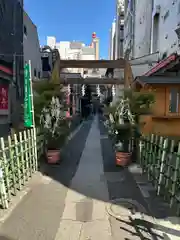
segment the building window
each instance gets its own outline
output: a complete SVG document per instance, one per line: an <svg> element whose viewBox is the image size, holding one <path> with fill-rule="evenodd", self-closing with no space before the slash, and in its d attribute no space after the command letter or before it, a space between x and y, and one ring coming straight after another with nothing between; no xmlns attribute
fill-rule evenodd
<svg viewBox="0 0 180 240"><path fill-rule="evenodd" d="M180 97L179 93L179 89L175 88L171 88L170 90L169 101L169 112L172 113L178 113L179 111L179 97Z"/></svg>
<svg viewBox="0 0 180 240"><path fill-rule="evenodd" d="M37 72L35 68L34 70L34 77L38 76L37 75Z"/></svg>
<svg viewBox="0 0 180 240"><path fill-rule="evenodd" d="M40 74L40 70L38 73L38 77L40 80L41 75Z"/></svg>
<svg viewBox="0 0 180 240"><path fill-rule="evenodd" d="M24 35L27 36L27 29L25 25L24 28Z"/></svg>

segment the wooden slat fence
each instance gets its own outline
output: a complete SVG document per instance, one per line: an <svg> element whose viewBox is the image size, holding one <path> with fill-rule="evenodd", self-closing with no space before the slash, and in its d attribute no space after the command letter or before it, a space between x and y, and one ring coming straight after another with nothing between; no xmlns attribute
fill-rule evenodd
<svg viewBox="0 0 180 240"><path fill-rule="evenodd" d="M0 140L0 198L1 204L0 202L2 208L8 208L9 203L13 195L16 195L18 191L22 189L22 188L29 179L38 168L38 160L43 152L43 136L38 129L30 129L19 133L12 136L8 136L7 140L1 137Z"/></svg>
<svg viewBox="0 0 180 240"><path fill-rule="evenodd" d="M177 215L180 216L180 143L178 143L173 140L152 134L153 135L141 139L140 148L140 164L145 172L147 173L149 179L153 184L157 192L157 194L163 196L164 200L168 202L171 208L177 209Z"/></svg>

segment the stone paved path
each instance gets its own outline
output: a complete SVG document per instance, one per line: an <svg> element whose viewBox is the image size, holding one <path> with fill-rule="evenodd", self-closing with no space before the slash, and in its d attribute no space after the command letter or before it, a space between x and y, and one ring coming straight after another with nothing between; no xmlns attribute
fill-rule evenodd
<svg viewBox="0 0 180 240"><path fill-rule="evenodd" d="M142 191L135 180L133 174L127 170L115 167L113 151L110 140L108 139L106 131L101 123L99 123L96 116L93 121L89 120L83 123L80 129L70 141L63 151L62 156L63 160L60 165L53 166L47 165L41 169L42 175L35 179L34 182L27 193L5 221L0 218L1 223L0 228L0 240L97 240L101 239L106 240L144 240L176 239L177 231L174 234L172 238L164 238L162 228L159 232L155 229L149 209L149 205L147 199L148 193L144 196ZM135 204L137 213L134 215L133 211L129 210L127 204L125 208L116 203L110 205L109 200L125 199L126 205L128 200ZM118 215L118 219L114 218L112 214ZM142 212L146 213L142 220ZM163 228L165 233L168 228Z"/></svg>
<svg viewBox="0 0 180 240"><path fill-rule="evenodd" d="M85 240L94 240L98 239L109 240L111 237L111 230L106 209L106 203L109 199L107 186L105 181L103 181L103 161L101 152L100 137L100 132L99 134L97 119L92 123L92 127L89 133L80 161L79 166L70 186L70 189L68 190L65 202L65 208L61 220L59 229L55 239L58 240L76 239Z"/></svg>

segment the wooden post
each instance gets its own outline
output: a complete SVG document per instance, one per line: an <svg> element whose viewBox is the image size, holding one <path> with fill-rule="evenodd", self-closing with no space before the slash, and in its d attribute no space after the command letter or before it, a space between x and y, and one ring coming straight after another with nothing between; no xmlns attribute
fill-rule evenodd
<svg viewBox="0 0 180 240"><path fill-rule="evenodd" d="M31 175L30 174L29 157L28 159L28 140L26 130L23 132L24 137L25 149L25 159L26 173L26 180L28 180Z"/></svg>
<svg viewBox="0 0 180 240"><path fill-rule="evenodd" d="M132 69L129 62L126 60L125 60L124 75L124 82L126 90L128 87L129 89L133 81L133 78Z"/></svg>
<svg viewBox="0 0 180 240"><path fill-rule="evenodd" d="M2 155L3 159L1 160L3 164L2 168L4 168L4 175L2 174L3 175L6 187L7 197L7 199L9 202L11 194L10 193L10 189L9 174L9 170L8 161L7 159L5 146L4 139L2 136L0 139L0 143L2 151Z"/></svg>
<svg viewBox="0 0 180 240"><path fill-rule="evenodd" d="M173 140L171 140L170 149L170 151L168 155L168 163L167 174L165 186L165 189L168 189L169 187L170 180L171 178L170 173L171 175L171 170L172 166L171 163L172 165L174 161L173 157L174 155L173 151L174 153L174 149L175 141Z"/></svg>
<svg viewBox="0 0 180 240"><path fill-rule="evenodd" d="M149 137L149 147L148 154L149 152L148 157L148 161L149 165L148 169L147 173L148 171L148 179L151 180L152 180L152 173L153 175L152 169L153 157L153 153L152 155L153 151L154 138L154 134L150 134L152 135Z"/></svg>
<svg viewBox="0 0 180 240"><path fill-rule="evenodd" d="M178 177L180 176L178 176L180 164L180 143L179 143L177 155L176 153L174 153L176 156L175 165L174 174L172 178L173 183L172 184L171 196L172 195L170 202L170 207L172 207L174 202L175 197L176 189L177 184L179 184L178 181Z"/></svg>
<svg viewBox="0 0 180 240"><path fill-rule="evenodd" d="M33 153L32 149L31 136L29 128L27 131L28 141L28 152L27 150L28 155L29 169L30 178L32 175L32 163Z"/></svg>
<svg viewBox="0 0 180 240"><path fill-rule="evenodd" d="M17 183L16 181L15 166L14 160L15 162L14 155L14 146L12 145L11 136L8 136L8 140L9 156L10 164L12 173L12 177L13 185L14 194L15 196L17 192L16 183Z"/></svg>
<svg viewBox="0 0 180 240"><path fill-rule="evenodd" d="M8 204L9 206L8 202L8 198L5 185L4 180L4 176L2 168L2 165L0 168L0 192L1 196L0 197L1 197L2 207L4 209L8 209Z"/></svg>
<svg viewBox="0 0 180 240"><path fill-rule="evenodd" d="M14 136L15 150L15 155L17 164L17 168L18 182L19 190L21 190L22 181L21 176L21 171L20 158L20 154L21 154L19 150L19 143L17 139L17 135L15 133Z"/></svg>
<svg viewBox="0 0 180 240"><path fill-rule="evenodd" d="M163 174L164 174L163 172L165 160L167 154L168 140L169 139L165 139L163 145L162 155L161 159L160 168L160 173L158 182L157 195L160 195L161 185L161 183L163 179Z"/></svg>
<svg viewBox="0 0 180 240"><path fill-rule="evenodd" d="M24 150L24 142L22 136L22 132L19 132L19 137L20 147L21 161L21 165L22 173L23 177L22 175L23 185L25 185L25 161L24 157L25 153L24 155L25 151Z"/></svg>

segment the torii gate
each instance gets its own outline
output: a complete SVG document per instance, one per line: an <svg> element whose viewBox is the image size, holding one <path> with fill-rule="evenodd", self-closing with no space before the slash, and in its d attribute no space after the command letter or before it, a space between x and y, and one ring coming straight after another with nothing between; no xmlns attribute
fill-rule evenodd
<svg viewBox="0 0 180 240"><path fill-rule="evenodd" d="M124 71L124 78L123 80L125 88L130 86L133 81L133 77L131 67L128 61L124 59L120 58L122 59L112 60L61 60L60 58L59 64L60 72L65 68L83 68L88 69L86 68L95 69L102 68L109 69L107 68L116 69L123 69ZM112 78L91 78L71 79L67 79L63 78L65 79L60 79L60 83L63 84L110 84L117 85L122 84L122 79Z"/></svg>
<svg viewBox="0 0 180 240"><path fill-rule="evenodd" d="M88 84L107 85L105 84L111 85L115 85L124 84L124 88L129 88L131 84L133 81L133 77L131 67L128 61L122 58L115 60L64 60L58 59L56 62L54 69L58 70L58 74L60 77L60 71L61 73L62 69L69 68L80 68L89 69L87 68L94 69L104 68L107 69L123 69L124 71L124 79L108 78L81 78L77 79L63 78L60 79L59 84L63 84L67 85L78 84L82 85L84 84ZM69 116L69 110L67 115Z"/></svg>

